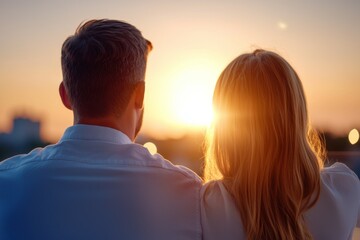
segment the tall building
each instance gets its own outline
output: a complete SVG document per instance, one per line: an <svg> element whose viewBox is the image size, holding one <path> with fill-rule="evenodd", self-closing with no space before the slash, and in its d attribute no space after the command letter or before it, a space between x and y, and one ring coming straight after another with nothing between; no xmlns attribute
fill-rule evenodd
<svg viewBox="0 0 360 240"><path fill-rule="evenodd" d="M40 121L21 116L17 116L13 118L12 129L7 133L0 133L0 156L7 157L15 154L28 152L35 147L45 145L41 138L40 132L41 128L41 123Z"/></svg>

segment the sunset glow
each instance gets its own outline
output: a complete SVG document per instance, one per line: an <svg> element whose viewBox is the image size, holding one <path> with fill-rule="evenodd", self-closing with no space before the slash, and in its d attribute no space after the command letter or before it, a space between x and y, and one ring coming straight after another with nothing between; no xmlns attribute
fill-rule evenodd
<svg viewBox="0 0 360 240"><path fill-rule="evenodd" d="M58 141L65 129L73 124L73 113L62 106L58 93L58 86L62 79L60 57L62 43L70 35L74 33L76 28L81 22L92 19L106 18L123 20L132 24L139 28L144 36L152 42L154 47L149 56L146 77L145 110L142 134L158 138L164 138L181 136L194 128L198 129L207 125L212 119L211 106L213 90L218 76L228 63L240 54L259 48L275 51L289 61L301 78L307 98L312 123L318 128L341 134L348 134L348 130L360 122L360 110L360 72L358 56L360 55L360 31L353 24L360 21L360 1L354 1L350 4L333 0L324 3L315 1L291 1L287 2L243 1L228 0L224 1L155 1L148 2L128 1L88 1L84 3L66 0L59 1L3 1L0 10L0 29L3 36L0 46L0 132L7 132L11 130L12 119L14 115L24 115L42 121L42 136L47 140L53 142Z"/></svg>
<svg viewBox="0 0 360 240"><path fill-rule="evenodd" d="M204 69L194 67L186 69L179 73L174 79L172 89L173 97L170 102L173 110L173 115L174 121L187 125L198 126L206 126L212 121L212 109L211 105L214 83L215 81L210 80L217 76L209 69Z"/></svg>

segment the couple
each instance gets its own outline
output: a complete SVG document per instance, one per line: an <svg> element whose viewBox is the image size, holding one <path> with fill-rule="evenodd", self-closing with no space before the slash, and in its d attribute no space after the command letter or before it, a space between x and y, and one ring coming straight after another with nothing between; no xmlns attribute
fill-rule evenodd
<svg viewBox="0 0 360 240"><path fill-rule="evenodd" d="M58 143L7 159L0 164L0 240L32 239L40 240L65 239L206 239L332 239L336 240L351 239L353 229L360 226L360 185L358 177L345 165L337 163L328 168L323 168L321 145L316 135L309 127L306 102L302 85L295 71L283 58L272 52L257 50L252 53L240 55L227 66L218 79L213 96L213 105L217 114L207 139L205 174L206 184L192 171L182 166L175 166L157 154L151 155L143 146L133 143L141 126L144 108L145 76L147 56L152 46L134 26L120 21L103 19L89 21L81 25L73 36L67 38L62 47L61 58L63 77L59 90L63 104L74 113L74 125L68 128Z"/></svg>

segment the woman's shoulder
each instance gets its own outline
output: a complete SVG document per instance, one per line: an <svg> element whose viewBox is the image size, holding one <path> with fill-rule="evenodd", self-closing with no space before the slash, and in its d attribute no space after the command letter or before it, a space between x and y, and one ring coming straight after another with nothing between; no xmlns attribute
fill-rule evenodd
<svg viewBox="0 0 360 240"><path fill-rule="evenodd" d="M217 181L212 181L208 182L202 186L202 188L200 192L202 208L206 214L211 214L215 211L218 212L223 211L226 207L226 205L232 204L232 200L230 195L227 191L221 180L215 180Z"/></svg>
<svg viewBox="0 0 360 240"><path fill-rule="evenodd" d="M335 163L328 167L323 168L322 170L322 174L330 174L341 175L345 175L353 177L358 179L357 175L346 165L343 163L339 162L335 162Z"/></svg>
<svg viewBox="0 0 360 240"><path fill-rule="evenodd" d="M353 203L355 207L355 205L360 209L360 182L358 176L348 167L345 164L337 162L330 166L322 169L321 174L321 194L320 198L327 199L326 201L334 201L338 203L344 203L342 207L345 208Z"/></svg>
<svg viewBox="0 0 360 240"><path fill-rule="evenodd" d="M321 170L321 179L323 184L326 187L335 191L345 191L345 192L349 191L356 192L359 196L360 199L360 182L358 176L348 167L345 164L337 162L332 165Z"/></svg>
<svg viewBox="0 0 360 240"><path fill-rule="evenodd" d="M223 196L223 197L227 197L229 195L226 189L221 180L214 180L208 182L203 185L201 191L201 195L202 199L207 200L212 200L213 198L217 198Z"/></svg>
<svg viewBox="0 0 360 240"><path fill-rule="evenodd" d="M203 230L203 239L207 240L224 239L245 239L240 215L232 198L221 180L207 182L202 188L201 193L201 218Z"/></svg>
<svg viewBox="0 0 360 240"><path fill-rule="evenodd" d="M346 236L350 236L355 226L360 227L360 183L356 174L343 163L334 163L334 164L321 170L321 189L319 198L315 205L305 213L305 219L314 239L347 239Z"/></svg>
<svg viewBox="0 0 360 240"><path fill-rule="evenodd" d="M233 198L226 188L222 181L220 180L214 180L216 181L212 181L208 182L202 186L202 188L200 192L202 205L206 208L208 209L220 211L226 210L230 210L230 213L237 213L237 209L234 201ZM228 214L228 212L225 213Z"/></svg>

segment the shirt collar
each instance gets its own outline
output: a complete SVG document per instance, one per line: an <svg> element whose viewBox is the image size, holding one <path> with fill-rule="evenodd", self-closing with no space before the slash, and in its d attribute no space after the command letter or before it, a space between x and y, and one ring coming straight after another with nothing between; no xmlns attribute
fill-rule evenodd
<svg viewBox="0 0 360 240"><path fill-rule="evenodd" d="M118 130L112 128L94 125L77 124L68 128L67 128L65 132L60 141L61 142L65 140L77 140L98 141L109 142L119 144L131 144L132 142L127 135Z"/></svg>

